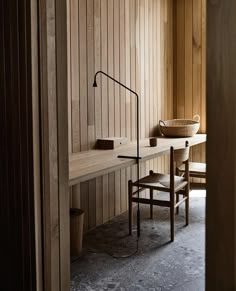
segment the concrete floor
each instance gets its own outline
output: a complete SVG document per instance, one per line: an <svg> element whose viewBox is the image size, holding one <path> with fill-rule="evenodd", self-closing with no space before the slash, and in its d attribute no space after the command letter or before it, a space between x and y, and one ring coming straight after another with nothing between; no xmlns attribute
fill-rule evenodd
<svg viewBox="0 0 236 291"><path fill-rule="evenodd" d="M184 227L184 206L181 207L180 214L176 216L175 241L170 244L169 237L169 210L162 207L154 207L154 220L149 219L149 206L141 206L141 237L139 243L139 248L137 254L126 259L116 259L110 255L121 256L132 254L136 248L136 233L134 229L133 236L128 236L128 224L127 213L113 219L112 221L97 228L87 234L84 239L84 250L79 258L72 258L71 269L71 290L101 291L105 290L128 291L138 290L153 291L163 291L167 290L182 291L204 291L205 245L205 200L204 196L205 192L192 191L190 203L190 226Z"/></svg>

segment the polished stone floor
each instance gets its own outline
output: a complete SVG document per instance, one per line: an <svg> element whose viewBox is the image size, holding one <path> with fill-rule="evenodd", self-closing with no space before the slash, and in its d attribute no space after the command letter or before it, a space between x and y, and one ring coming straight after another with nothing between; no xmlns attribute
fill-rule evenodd
<svg viewBox="0 0 236 291"><path fill-rule="evenodd" d="M153 221L149 217L149 206L141 206L141 237L139 241L138 252L134 255L131 254L136 253L136 235L135 228L132 236L128 236L128 224L127 213L115 218L111 221L89 232L84 239L84 248L80 257L71 259L71 290L101 291L105 290L128 291L142 290L149 291L163 291L167 290L180 291L204 291L205 247L205 191L192 191L190 203L190 226L184 227L184 206L181 207L180 214L176 216L175 241L170 244L169 235L169 209L161 207L155 207ZM129 255L133 256L126 258L121 258Z"/></svg>

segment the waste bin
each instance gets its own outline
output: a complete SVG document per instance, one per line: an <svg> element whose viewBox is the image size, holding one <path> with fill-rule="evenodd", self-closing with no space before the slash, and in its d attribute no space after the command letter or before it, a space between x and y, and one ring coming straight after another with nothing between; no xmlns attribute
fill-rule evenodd
<svg viewBox="0 0 236 291"><path fill-rule="evenodd" d="M71 208L70 211L70 252L71 256L78 256L82 250L83 231L84 215L84 211L80 209L75 208Z"/></svg>

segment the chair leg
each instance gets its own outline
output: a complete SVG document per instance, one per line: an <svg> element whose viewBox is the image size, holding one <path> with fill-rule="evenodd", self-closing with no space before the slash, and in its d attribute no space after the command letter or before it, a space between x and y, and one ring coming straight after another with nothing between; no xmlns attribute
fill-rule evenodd
<svg viewBox="0 0 236 291"><path fill-rule="evenodd" d="M153 219L153 203L152 205L153 201L153 189L150 189L150 218Z"/></svg>
<svg viewBox="0 0 236 291"><path fill-rule="evenodd" d="M132 200L133 189L132 182L130 179L128 182L128 197L129 195L128 200L129 204L128 207L129 211L128 209L129 215L129 235L132 235L132 231L133 215Z"/></svg>
<svg viewBox="0 0 236 291"><path fill-rule="evenodd" d="M171 240L173 243L174 239L174 229L175 215L174 207L172 205L170 208L170 222L171 226L170 224L171 230Z"/></svg>
<svg viewBox="0 0 236 291"><path fill-rule="evenodd" d="M187 198L185 201L185 211L186 221L186 225L189 225L189 185L187 185L185 189L185 195Z"/></svg>
<svg viewBox="0 0 236 291"><path fill-rule="evenodd" d="M176 203L180 202L179 201L179 194L176 194ZM179 205L176 209L176 213L178 216L179 212Z"/></svg>
<svg viewBox="0 0 236 291"><path fill-rule="evenodd" d="M175 193L173 192L174 193L170 193L170 199L171 197L170 202L170 223L171 239L172 243L174 240L174 231L175 215L175 209L174 204L175 206L174 200L175 196L174 198Z"/></svg>

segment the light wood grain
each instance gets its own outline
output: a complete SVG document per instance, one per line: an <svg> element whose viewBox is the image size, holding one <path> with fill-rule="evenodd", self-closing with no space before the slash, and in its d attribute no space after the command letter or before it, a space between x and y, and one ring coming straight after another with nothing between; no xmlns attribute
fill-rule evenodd
<svg viewBox="0 0 236 291"><path fill-rule="evenodd" d="M44 240L43 244L44 254L44 290L68 290L70 285L69 235L69 201L68 190L68 129L66 120L68 120L67 109L67 48L67 17L66 13L67 9L65 1L55 1L51 0L41 2L39 14L40 16L40 64L41 82L40 86L41 104L42 169L43 181L42 185L43 189L42 205L44 232Z"/></svg>
<svg viewBox="0 0 236 291"><path fill-rule="evenodd" d="M199 133L206 133L206 61L206 0L183 0L175 2L174 17L175 24L174 39L175 65L174 79L174 118L191 118L196 114L200 115L201 119ZM205 162L205 153L204 146L194 147L190 155L190 160L198 162Z"/></svg>
<svg viewBox="0 0 236 291"><path fill-rule="evenodd" d="M93 77L95 72L102 69L136 91L140 98L141 133L143 138L157 134L157 124L159 119L163 118L162 114L164 110L166 116L173 117L172 103L173 97L173 73L172 24L172 12L173 1L135 0L68 0L70 8L68 18L69 50L68 57L69 67L71 74L68 75L69 84L68 91L69 117L71 121L71 151L74 153L95 148L96 138L125 135L133 142L136 138L136 100L133 94L103 76L98 75L97 82L98 86L96 89L92 88ZM107 183L120 195L114 197L121 199L114 211L125 211L127 187L127 180L123 170L115 182L109 175ZM96 191L96 202L101 208L101 202L106 206L106 190L99 186L100 191ZM81 206L82 193L77 186L73 191L73 202ZM108 217L106 209L100 209L96 214L96 222L104 222ZM164 158L159 166L164 168L165 162ZM150 167L148 162L144 172ZM167 47L169 52L164 54ZM100 185L100 181L95 181Z"/></svg>
<svg viewBox="0 0 236 291"><path fill-rule="evenodd" d="M70 166L70 186L74 185L82 181L85 181L107 173L115 171L135 164L135 160L127 159L121 159L116 157L119 155L135 155L136 149L136 143L132 143L128 145L123 145L122 147L112 150L93 150L79 153L71 155L69 164ZM157 147L149 147L149 139L141 140L140 147L140 151L141 163L159 156L165 155L169 150L170 146L179 147L183 147L187 139L191 146L196 145L202 143L206 141L206 134L200 134L194 136L190 138L157 138Z"/></svg>

